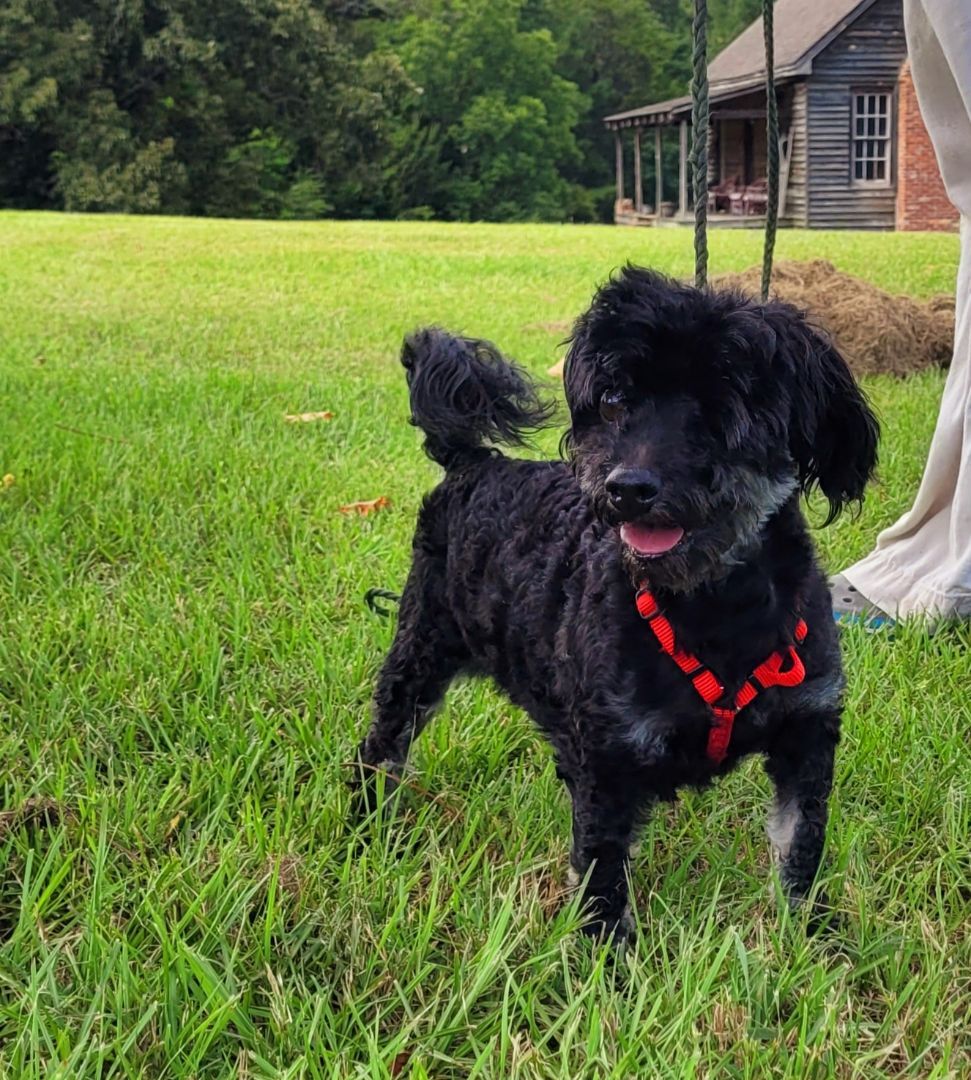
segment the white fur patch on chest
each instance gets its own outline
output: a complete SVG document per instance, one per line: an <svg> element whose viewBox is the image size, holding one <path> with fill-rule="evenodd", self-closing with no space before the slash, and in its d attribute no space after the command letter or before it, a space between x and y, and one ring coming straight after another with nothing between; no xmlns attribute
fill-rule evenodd
<svg viewBox="0 0 971 1080"><path fill-rule="evenodd" d="M630 719L624 726L621 733L621 738L635 753L639 761L645 764L656 764L666 757L669 751L669 747L667 735L671 722L669 717L660 711L651 711L646 714L642 713Z"/></svg>

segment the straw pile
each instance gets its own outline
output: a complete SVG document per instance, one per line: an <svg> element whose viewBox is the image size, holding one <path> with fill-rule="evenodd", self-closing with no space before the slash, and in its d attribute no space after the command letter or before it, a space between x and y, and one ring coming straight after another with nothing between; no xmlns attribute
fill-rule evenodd
<svg viewBox="0 0 971 1080"><path fill-rule="evenodd" d="M953 349L955 304L953 297L940 295L925 301L891 294L837 269L826 260L780 261L773 270L771 294L807 311L812 321L827 330L857 376L881 373L903 376L923 369L949 365ZM759 296L761 269L755 266L743 272L718 275L712 283L718 287L738 289L750 295Z"/></svg>

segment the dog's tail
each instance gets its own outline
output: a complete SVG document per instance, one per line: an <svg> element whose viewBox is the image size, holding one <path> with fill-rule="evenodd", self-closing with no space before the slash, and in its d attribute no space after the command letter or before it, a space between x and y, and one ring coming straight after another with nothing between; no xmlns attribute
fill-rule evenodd
<svg viewBox="0 0 971 1080"><path fill-rule="evenodd" d="M522 369L505 359L489 341L454 336L435 327L415 332L405 340L400 359L407 372L413 423L425 433L425 449L428 456L449 470L489 452L490 444L524 445L529 434L543 426L553 412L553 403L542 401L531 379Z"/></svg>

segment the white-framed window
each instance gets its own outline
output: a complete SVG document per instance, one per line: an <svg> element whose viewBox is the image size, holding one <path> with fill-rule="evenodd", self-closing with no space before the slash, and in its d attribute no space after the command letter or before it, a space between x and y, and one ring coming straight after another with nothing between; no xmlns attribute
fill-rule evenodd
<svg viewBox="0 0 971 1080"><path fill-rule="evenodd" d="M893 104L893 94L886 90L853 89L852 98L851 180L855 184L887 186L891 181L892 112Z"/></svg>

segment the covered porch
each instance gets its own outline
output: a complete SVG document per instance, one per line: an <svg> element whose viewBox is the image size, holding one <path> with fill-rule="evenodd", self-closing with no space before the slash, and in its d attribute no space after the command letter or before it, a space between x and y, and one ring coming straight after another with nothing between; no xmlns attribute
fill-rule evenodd
<svg viewBox="0 0 971 1080"><path fill-rule="evenodd" d="M614 131L616 189L614 223L653 226L686 224L694 221L689 159L691 135L691 99L684 97L605 117L605 125ZM764 89L746 89L712 94L710 111L708 193L709 221L714 225L742 228L762 225L766 208L766 105ZM784 89L780 95L780 217L784 217L789 173L789 96ZM644 153L653 153L653 192L644 192ZM671 158L675 134L677 150L677 189L673 191Z"/></svg>

